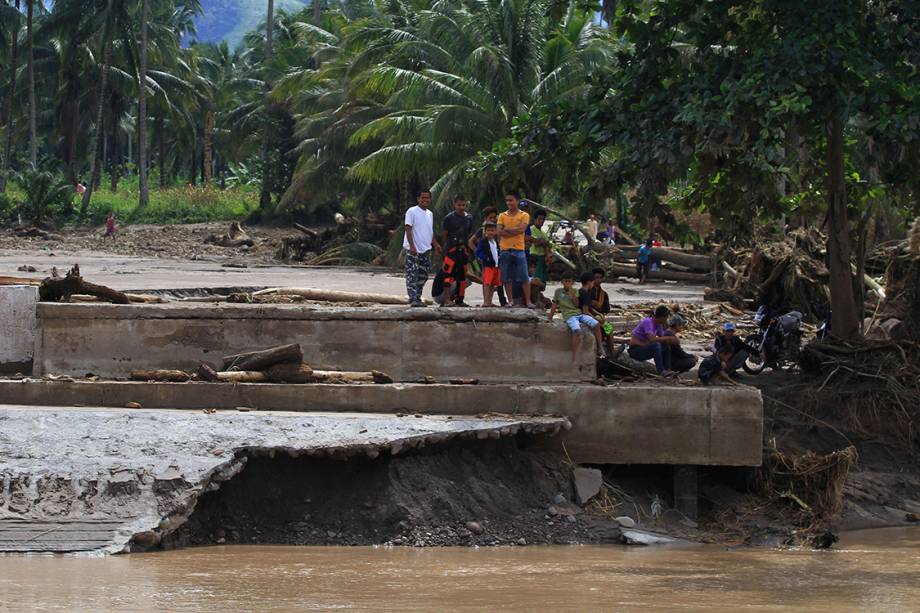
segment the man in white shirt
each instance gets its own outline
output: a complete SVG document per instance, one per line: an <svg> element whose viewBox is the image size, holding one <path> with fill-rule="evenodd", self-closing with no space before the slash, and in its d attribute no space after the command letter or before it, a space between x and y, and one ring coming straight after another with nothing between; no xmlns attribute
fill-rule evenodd
<svg viewBox="0 0 920 613"><path fill-rule="evenodd" d="M429 209L431 202L431 191L425 190L419 193L417 200L417 205L408 209L405 216L405 230L404 247L406 251L405 264L405 277L410 306L415 307L425 307L422 296L424 286L428 279L431 265L431 252L432 246L438 253L442 250L434 235L433 213Z"/></svg>

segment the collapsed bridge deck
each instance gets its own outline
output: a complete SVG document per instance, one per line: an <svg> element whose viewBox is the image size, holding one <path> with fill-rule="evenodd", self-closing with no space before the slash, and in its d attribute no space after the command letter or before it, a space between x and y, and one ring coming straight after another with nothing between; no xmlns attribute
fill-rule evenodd
<svg viewBox="0 0 920 613"><path fill-rule="evenodd" d="M570 425L565 418L539 417L511 417L397 416L372 414L321 414L223 411L212 413L160 410L118 410L98 408L32 407L0 405L0 551L72 552L77 551L128 552L133 543L149 546L178 528L192 512L200 495L238 474L252 454L329 457L344 459L353 456L370 458L458 440L496 439L523 433L551 435Z"/></svg>

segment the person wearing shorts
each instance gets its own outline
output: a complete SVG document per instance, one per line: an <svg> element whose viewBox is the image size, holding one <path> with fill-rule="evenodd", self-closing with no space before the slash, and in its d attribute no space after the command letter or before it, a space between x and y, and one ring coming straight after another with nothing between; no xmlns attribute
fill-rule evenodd
<svg viewBox="0 0 920 613"><path fill-rule="evenodd" d="M534 308L531 296L525 240L525 235L529 226L530 219L529 214L519 209L520 199L520 194L514 190L506 194L505 200L508 210L499 215L497 224L501 250L499 258L500 274L505 290L506 296L512 296L513 284L521 284L527 308Z"/></svg>
<svg viewBox="0 0 920 613"><path fill-rule="evenodd" d="M585 311L588 305L578 308L579 296L574 290L574 274L567 270L561 278L562 288L555 291L553 303L548 316L548 321L552 321L557 310L561 313L564 320L571 332L572 344L572 362L578 362L578 352L580 345L582 325L590 329L596 339L596 349L598 358L602 359L606 358L603 346L599 322ZM586 273L591 279L586 290L584 280L582 284L582 292L590 289L590 285L593 281L593 275Z"/></svg>
<svg viewBox="0 0 920 613"><path fill-rule="evenodd" d="M497 236L497 224L493 221L486 221L483 227L483 235L476 245L476 255L481 264L483 292L483 307L492 307L492 296L496 289L501 287L501 275L499 265L500 260Z"/></svg>

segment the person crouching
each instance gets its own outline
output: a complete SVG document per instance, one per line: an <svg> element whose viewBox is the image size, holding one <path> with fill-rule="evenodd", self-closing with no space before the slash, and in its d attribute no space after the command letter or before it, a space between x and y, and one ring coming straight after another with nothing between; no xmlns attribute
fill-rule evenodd
<svg viewBox="0 0 920 613"><path fill-rule="evenodd" d="M581 328L582 324L588 327L594 335L596 342L597 357L601 359L606 358L599 322L589 314L590 304L590 291L593 284L593 274L589 272L584 273L581 278L581 289L577 293L574 289L574 274L568 271L563 274L561 281L563 287L556 290L547 321L551 321L558 310L571 331L572 345L572 360L576 363L581 340Z"/></svg>

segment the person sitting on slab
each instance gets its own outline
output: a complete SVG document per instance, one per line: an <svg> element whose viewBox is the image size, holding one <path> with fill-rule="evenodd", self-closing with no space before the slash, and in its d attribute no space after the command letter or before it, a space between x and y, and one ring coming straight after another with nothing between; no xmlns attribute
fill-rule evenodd
<svg viewBox="0 0 920 613"><path fill-rule="evenodd" d="M553 302L548 315L548 321L552 321L555 313L559 311L571 332L572 342L572 360L576 363L581 340L581 328L582 324L588 327L595 336L598 358L605 359L606 355L603 348L599 322L587 313L590 306L590 286L593 281L593 276L590 272L582 274L582 289L576 293L574 289L574 275L571 271L567 271L561 276L562 288L556 290ZM577 306L582 302L579 294L584 294L584 303L581 307Z"/></svg>
<svg viewBox="0 0 920 613"><path fill-rule="evenodd" d="M665 336L672 336L677 339L676 344L671 346L671 368L674 372L681 373L689 371L696 365L698 358L688 353L681 347L679 335L686 329L687 324L687 320L678 314L673 314L668 321L668 328L665 332Z"/></svg>
<svg viewBox="0 0 920 613"><path fill-rule="evenodd" d="M740 377L742 374L737 372L742 366L749 356L749 351L747 346L740 337L735 335L735 325L730 322L725 322L722 327L722 334L716 336L713 347L713 352L718 353L722 347L729 346L732 352L731 360L726 365L726 372L729 376Z"/></svg>
<svg viewBox="0 0 920 613"><path fill-rule="evenodd" d="M718 353L712 354L703 359L698 370L698 376L703 385L709 385L717 383L724 382L730 385L738 385L728 374L725 369L726 365L730 360L732 356L731 346L727 345L721 348Z"/></svg>
<svg viewBox="0 0 920 613"><path fill-rule="evenodd" d="M629 344L628 355L635 360L640 361L654 359L656 370L660 375L667 376L674 374L672 368L672 347L679 342L676 336L665 336L665 326L670 315L668 307L661 305L655 311L653 316L643 318L633 330Z"/></svg>

